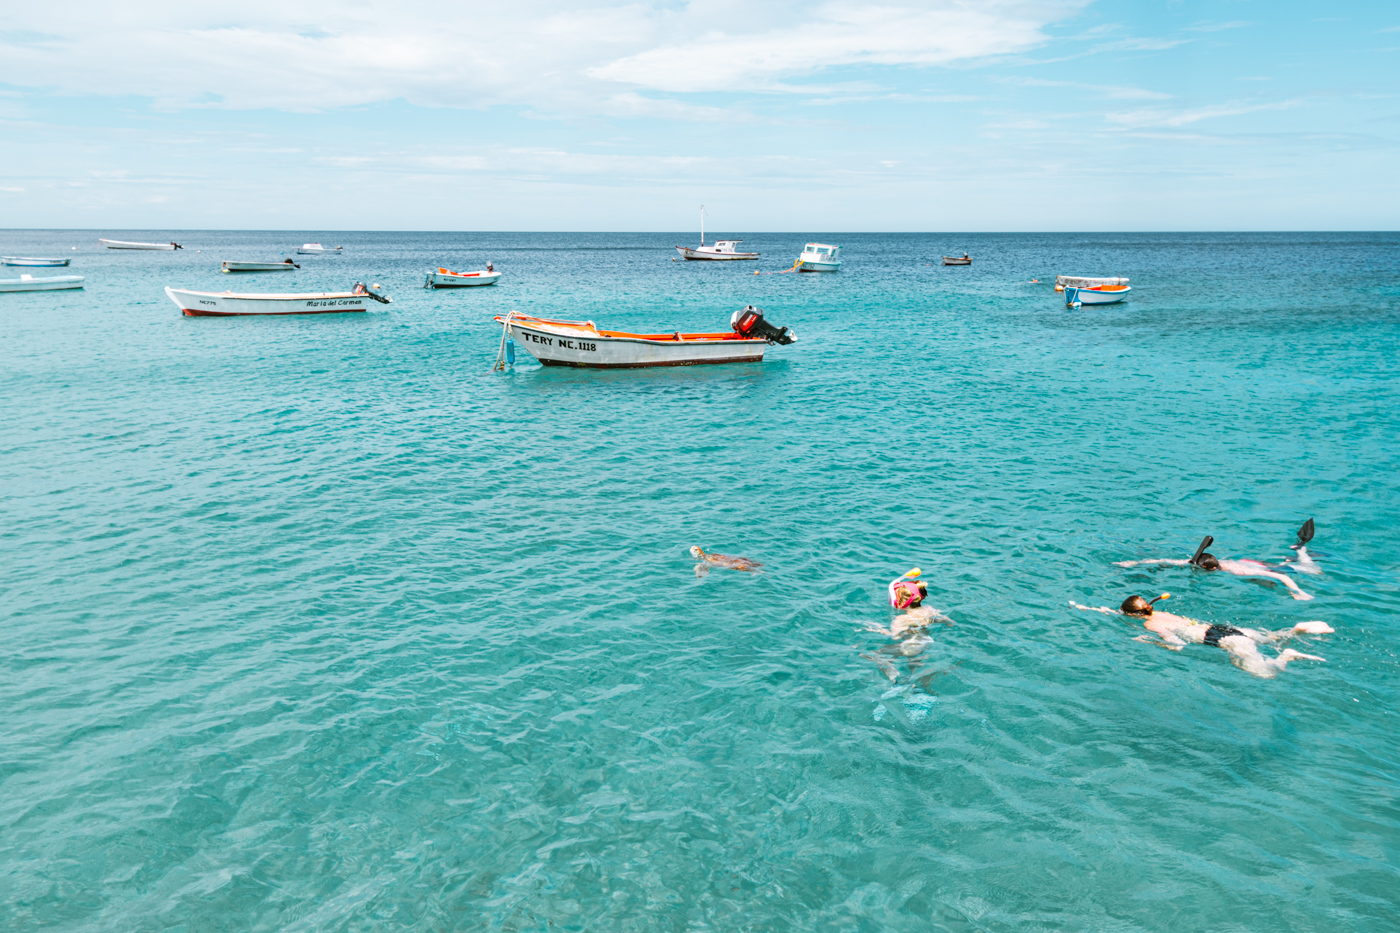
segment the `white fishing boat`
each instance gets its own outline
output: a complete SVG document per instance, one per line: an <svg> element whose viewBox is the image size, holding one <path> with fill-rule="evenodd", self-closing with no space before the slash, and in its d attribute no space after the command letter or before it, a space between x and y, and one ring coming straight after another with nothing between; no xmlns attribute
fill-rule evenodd
<svg viewBox="0 0 1400 933"><path fill-rule="evenodd" d="M972 260L968 254L964 253L962 257L951 257L946 255L942 257L942 264L945 266L971 266Z"/></svg>
<svg viewBox="0 0 1400 933"><path fill-rule="evenodd" d="M1076 308L1082 305L1099 305L1116 303L1123 301L1131 290L1129 285L1101 285L1092 287L1084 286L1068 286L1064 288L1065 301L1067 306Z"/></svg>
<svg viewBox="0 0 1400 933"><path fill-rule="evenodd" d="M183 249L183 247L173 241L165 244L122 241L99 238L99 242L109 249L142 250L156 250L169 251Z"/></svg>
<svg viewBox="0 0 1400 933"><path fill-rule="evenodd" d="M1067 287L1093 287L1107 285L1127 285L1130 280L1126 277L1097 277L1075 276L1056 276L1055 291L1062 291Z"/></svg>
<svg viewBox="0 0 1400 933"><path fill-rule="evenodd" d="M828 272L839 271L841 264L839 257L841 247L837 246L817 243L807 243L795 266L799 272L811 271L822 272Z"/></svg>
<svg viewBox="0 0 1400 933"><path fill-rule="evenodd" d="M444 268L440 267L434 272L428 273L425 287L438 288L484 286L494 285L500 278L502 273L490 269L465 273L453 272Z"/></svg>
<svg viewBox="0 0 1400 933"><path fill-rule="evenodd" d="M730 332L647 334L600 330L590 321L573 321L539 318L514 312L494 319L503 325L504 335L522 346L544 365L592 368L630 368L695 365L762 361L766 348L775 343L785 345L795 342L797 336L788 328L778 328L767 322L759 309L751 305L733 313Z"/></svg>
<svg viewBox="0 0 1400 933"><path fill-rule="evenodd" d="M69 275L41 278L36 278L27 274L23 274L17 279L0 279L0 292L21 292L51 290L74 289L83 288L84 276Z"/></svg>
<svg viewBox="0 0 1400 933"><path fill-rule="evenodd" d="M343 247L339 246L333 247L325 247L318 243L307 243L297 249L297 253L305 255L338 253L343 251Z"/></svg>
<svg viewBox="0 0 1400 933"><path fill-rule="evenodd" d="M254 272L291 271L301 268L289 258L279 262L235 261L224 261L221 265L221 271L225 273L240 272Z"/></svg>
<svg viewBox="0 0 1400 933"><path fill-rule="evenodd" d="M8 257L4 257L0 259L5 266L26 267L68 267L71 260L66 258Z"/></svg>
<svg viewBox="0 0 1400 933"><path fill-rule="evenodd" d="M759 253L739 252L736 247L743 240L719 240L710 246L705 246L705 208L701 204L700 245L696 248L676 246L675 248L685 260L713 260L722 261L745 260L756 260L761 257Z"/></svg>
<svg viewBox="0 0 1400 933"><path fill-rule="evenodd" d="M268 293L234 293L230 291L219 293L185 290L166 287L165 292L187 316L286 315L361 312L369 311L372 302L388 304L391 298L378 292L379 285L365 286L357 282L349 292L288 294Z"/></svg>

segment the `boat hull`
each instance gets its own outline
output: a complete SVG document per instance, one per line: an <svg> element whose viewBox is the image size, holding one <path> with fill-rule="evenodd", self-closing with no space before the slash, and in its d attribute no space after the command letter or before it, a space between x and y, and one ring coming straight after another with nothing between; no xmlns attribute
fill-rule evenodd
<svg viewBox="0 0 1400 933"><path fill-rule="evenodd" d="M118 241L106 239L99 239L100 243L110 249L143 250L172 251L179 248L175 243L160 244Z"/></svg>
<svg viewBox="0 0 1400 933"><path fill-rule="evenodd" d="M343 252L343 247L328 248L310 245L297 248L297 253L301 255L334 254L338 254Z"/></svg>
<svg viewBox="0 0 1400 933"><path fill-rule="evenodd" d="M760 253L727 253L704 251L692 248L676 246L675 248L684 259L689 260L724 261L747 260L756 260L760 258Z"/></svg>
<svg viewBox="0 0 1400 933"><path fill-rule="evenodd" d="M31 257L3 257L3 264L7 266L22 267L68 267L72 260L66 258L60 259L37 258Z"/></svg>
<svg viewBox="0 0 1400 933"><path fill-rule="evenodd" d="M966 259L951 257L942 257L942 264L945 266L971 266L971 258Z"/></svg>
<svg viewBox="0 0 1400 933"><path fill-rule="evenodd" d="M275 316L337 313L362 313L368 311L375 300L368 295L358 295L350 292L291 295L268 294L262 295L199 292L166 287L165 292L186 316L250 316L254 315Z"/></svg>
<svg viewBox="0 0 1400 933"><path fill-rule="evenodd" d="M504 323L510 337L545 366L611 369L665 367L752 362L761 362L768 344L766 340L719 337L711 339L649 339L637 337L613 337L574 329L562 330L510 319Z"/></svg>
<svg viewBox="0 0 1400 933"><path fill-rule="evenodd" d="M10 279L0 280L0 292L21 292L55 290L72 289L83 289L84 276L68 275L45 278L35 278L23 275L20 279Z"/></svg>
<svg viewBox="0 0 1400 933"><path fill-rule="evenodd" d="M299 268L296 264L289 262L224 261L221 265L221 271L225 273L242 272L278 272L293 271Z"/></svg>
<svg viewBox="0 0 1400 933"><path fill-rule="evenodd" d="M499 272L483 272L470 273L452 273L430 272L425 283L427 287L441 288L477 287L495 285L503 274Z"/></svg>
<svg viewBox="0 0 1400 933"><path fill-rule="evenodd" d="M1100 291L1089 288L1070 286L1064 289L1066 305L1071 305L1077 302L1082 305L1103 305L1122 302L1128 295L1132 288L1126 286L1110 291Z"/></svg>
<svg viewBox="0 0 1400 933"><path fill-rule="evenodd" d="M841 266L841 261L831 261L799 260L797 267L799 272L838 272Z"/></svg>
<svg viewBox="0 0 1400 933"><path fill-rule="evenodd" d="M1067 287L1093 287L1109 285L1128 285L1129 281L1128 277L1095 277L1073 276L1056 276L1056 282L1055 287L1057 291L1062 290Z"/></svg>

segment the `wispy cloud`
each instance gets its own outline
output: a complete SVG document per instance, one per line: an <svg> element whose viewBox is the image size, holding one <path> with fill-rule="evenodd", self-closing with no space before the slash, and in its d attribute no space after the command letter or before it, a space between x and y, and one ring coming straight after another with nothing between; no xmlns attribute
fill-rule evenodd
<svg viewBox="0 0 1400 933"><path fill-rule="evenodd" d="M1106 119L1111 123L1130 128L1164 127L1168 128L1186 126L1205 120L1224 118L1265 111L1288 109L1304 103L1301 99L1261 103L1229 103L1182 110L1171 110L1163 108L1155 108L1107 114Z"/></svg>
<svg viewBox="0 0 1400 933"><path fill-rule="evenodd" d="M278 0L250 0L232 8L154 0L138 16L121 6L78 0L61 8L38 5L26 11L27 32L0 34L0 82L67 93L129 94L154 98L162 108L274 109L306 112L401 99L417 105L476 108L517 104L549 112L733 123L757 119L736 108L661 101L656 95L761 91L831 97L833 93L789 82L845 66L935 66L1025 51L1047 42L1047 26L1072 14L1087 0L937 0L906 6L875 2L807 3L791 0L756 5L746 0L716 0L681 6L604 0L585 7L559 0L519 0L508 5L459 4L438 0L408 6L389 0L362 0L354 5L318 0L289 5Z"/></svg>
<svg viewBox="0 0 1400 933"><path fill-rule="evenodd" d="M1173 95L1130 86L1103 85L1014 76L998 79L1003 83L1031 87L1060 87L1087 91L1110 99L1133 100L1137 99L1148 100L1164 100L1171 99Z"/></svg>
<svg viewBox="0 0 1400 933"><path fill-rule="evenodd" d="M1231 21L1227 22L1201 22L1186 28L1191 31L1208 33L1247 27L1252 24L1245 21Z"/></svg>

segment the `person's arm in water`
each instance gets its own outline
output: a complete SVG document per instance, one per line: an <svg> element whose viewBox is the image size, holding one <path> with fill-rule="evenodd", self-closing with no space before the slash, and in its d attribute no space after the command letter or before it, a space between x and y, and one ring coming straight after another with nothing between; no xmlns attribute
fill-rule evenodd
<svg viewBox="0 0 1400 933"><path fill-rule="evenodd" d="M1151 559L1149 560L1115 562L1114 566L1127 567L1131 567L1143 565L1156 565L1187 566L1191 564L1191 561L1186 559Z"/></svg>

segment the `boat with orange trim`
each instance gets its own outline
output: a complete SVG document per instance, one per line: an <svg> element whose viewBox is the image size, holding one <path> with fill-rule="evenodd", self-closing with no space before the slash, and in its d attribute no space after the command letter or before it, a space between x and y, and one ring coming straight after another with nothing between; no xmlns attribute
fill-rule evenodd
<svg viewBox="0 0 1400 933"><path fill-rule="evenodd" d="M429 272L424 286L432 288L486 286L495 285L502 275L489 265L487 269L465 273L453 272L440 266L435 272Z"/></svg>
<svg viewBox="0 0 1400 933"><path fill-rule="evenodd" d="M1124 284L1114 285L1080 286L1066 286L1064 290L1065 304L1070 307L1078 307L1082 305L1095 305L1116 303L1123 301L1131 290L1131 286Z"/></svg>
<svg viewBox="0 0 1400 933"><path fill-rule="evenodd" d="M514 312L494 318L503 325L504 333L529 352L543 365L594 368L631 368L749 362L761 362L767 347L773 344L788 345L796 341L796 334L788 327L776 327L765 320L760 309L750 305L731 316L731 332L643 334L598 329L592 321L574 321L539 318Z"/></svg>

